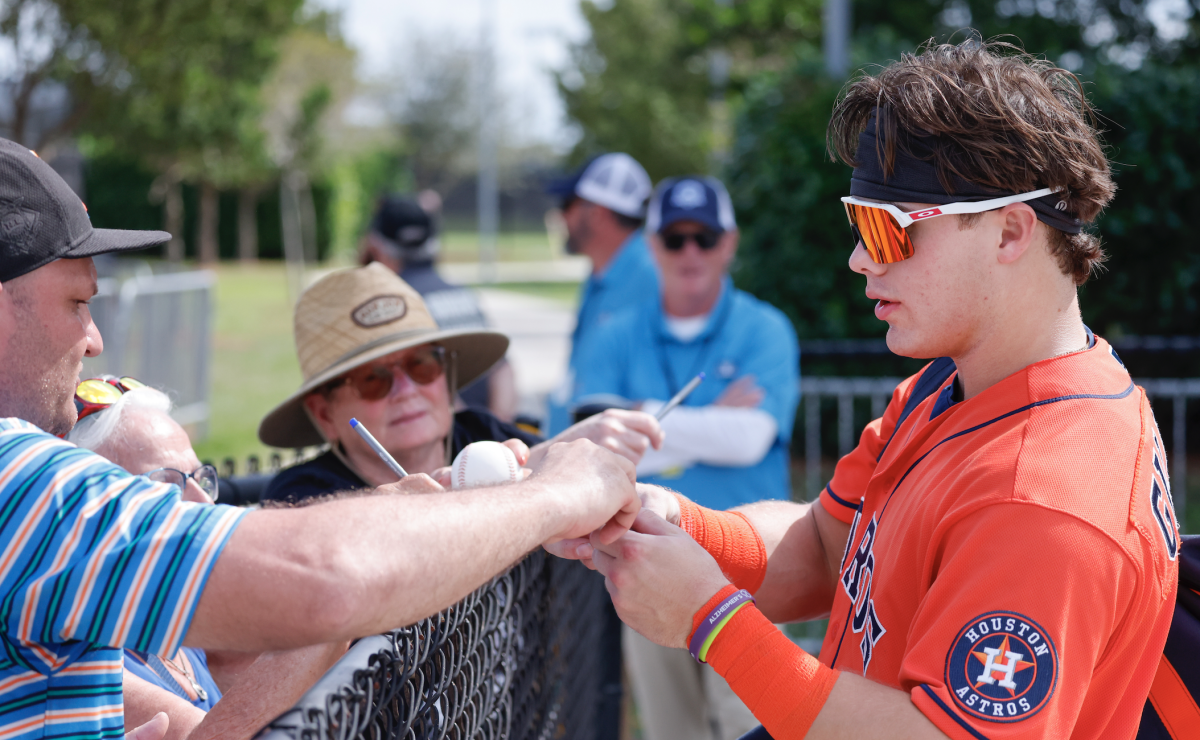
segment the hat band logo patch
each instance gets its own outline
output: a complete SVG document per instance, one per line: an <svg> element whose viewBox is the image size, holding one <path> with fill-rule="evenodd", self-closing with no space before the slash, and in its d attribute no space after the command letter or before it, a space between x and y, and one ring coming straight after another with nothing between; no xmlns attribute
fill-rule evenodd
<svg viewBox="0 0 1200 740"><path fill-rule="evenodd" d="M1045 706L1053 694L1057 679L1057 654L1053 643L1045 631L1034 621L1016 612L998 611L981 615L964 626L955 639L946 661L946 685L959 708L972 717L989 721L1006 723L1020 721L1035 714Z"/></svg>
<svg viewBox="0 0 1200 740"><path fill-rule="evenodd" d="M351 314L352 320L358 325L364 328L373 328L399 320L407 314L407 307L404 297L397 295L385 295L374 297L354 309Z"/></svg>

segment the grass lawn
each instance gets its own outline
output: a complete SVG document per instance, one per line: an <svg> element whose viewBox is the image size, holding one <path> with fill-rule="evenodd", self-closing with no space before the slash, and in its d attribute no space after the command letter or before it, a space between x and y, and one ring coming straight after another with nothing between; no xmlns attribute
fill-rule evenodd
<svg viewBox="0 0 1200 740"><path fill-rule="evenodd" d="M292 333L292 307L288 297L283 262L264 262L251 266L229 263L218 266L213 344L209 435L195 445L199 458L219 462L226 457L235 457L240 472L247 454L257 454L265 460L269 450L258 442L256 431L262 416L300 386L301 375L294 351Z"/></svg>
<svg viewBox="0 0 1200 740"><path fill-rule="evenodd" d="M545 231L539 232L500 232L497 239L497 258L502 261L550 260L562 254L562 244L553 244ZM479 260L479 240L476 232L448 231L442 234L442 259L449 262L473 262Z"/></svg>
<svg viewBox="0 0 1200 740"><path fill-rule="evenodd" d="M512 282L475 286L510 291L553 300L574 306L578 298L580 287L579 283L571 282Z"/></svg>

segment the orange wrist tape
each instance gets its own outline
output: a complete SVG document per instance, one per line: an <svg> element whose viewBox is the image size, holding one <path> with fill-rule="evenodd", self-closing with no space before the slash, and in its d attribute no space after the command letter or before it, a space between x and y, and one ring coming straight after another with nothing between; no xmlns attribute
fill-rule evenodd
<svg viewBox="0 0 1200 740"><path fill-rule="evenodd" d="M808 732L832 690L840 672L829 668L795 644L777 628L752 604L748 604L731 618L714 640L707 653L707 662L719 673L775 740L801 740ZM702 619L717 602L712 602L699 614ZM723 598L732 592L722 589Z"/></svg>
<svg viewBox="0 0 1200 740"><path fill-rule="evenodd" d="M762 539L746 517L738 512L722 512L704 508L676 494L680 509L680 526L696 541L715 558L725 575L740 588L755 594L765 578L767 567L767 555Z"/></svg>

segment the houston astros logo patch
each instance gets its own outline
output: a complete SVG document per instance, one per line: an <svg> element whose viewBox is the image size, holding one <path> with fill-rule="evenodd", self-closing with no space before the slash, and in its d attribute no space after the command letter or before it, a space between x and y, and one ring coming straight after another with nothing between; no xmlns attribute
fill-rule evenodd
<svg viewBox="0 0 1200 740"><path fill-rule="evenodd" d="M995 722L1015 722L1031 716L1041 710L1051 698L1056 685L1058 664L1055 647L1046 632L1035 622L1016 612L997 611L981 615L964 626L952 644L946 663L946 684L960 709L974 717Z"/></svg>

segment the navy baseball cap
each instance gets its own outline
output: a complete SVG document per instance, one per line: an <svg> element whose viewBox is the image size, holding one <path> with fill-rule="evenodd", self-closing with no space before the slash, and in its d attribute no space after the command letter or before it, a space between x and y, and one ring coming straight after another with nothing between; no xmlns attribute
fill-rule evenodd
<svg viewBox="0 0 1200 740"><path fill-rule="evenodd" d="M687 176L664 180L656 189L650 203L646 226L648 233L659 233L676 223L683 221L698 222L718 233L737 229L730 197L722 183L714 178L702 176Z"/></svg>
<svg viewBox="0 0 1200 740"><path fill-rule="evenodd" d="M172 238L167 232L102 229L94 229L84 204L61 177L32 151L15 142L0 138L0 282L7 282L61 258L82 258L108 253L143 249L164 244Z"/></svg>

